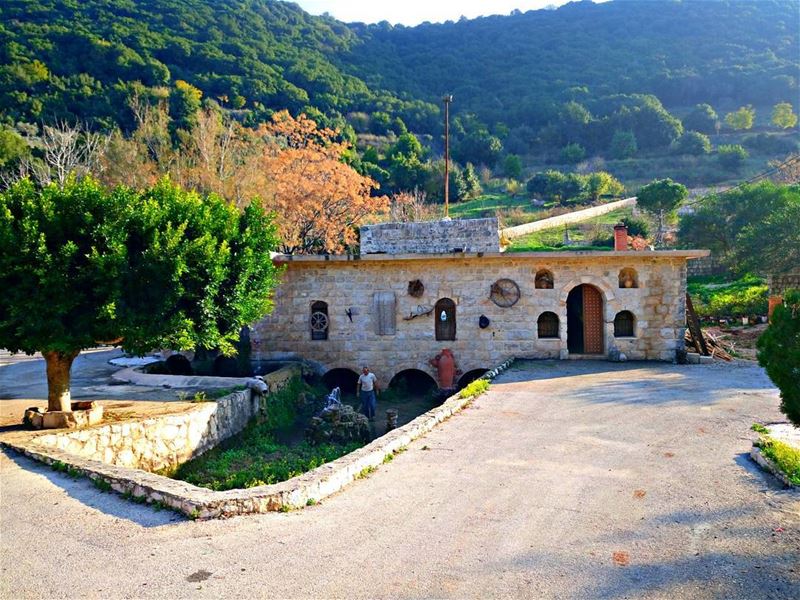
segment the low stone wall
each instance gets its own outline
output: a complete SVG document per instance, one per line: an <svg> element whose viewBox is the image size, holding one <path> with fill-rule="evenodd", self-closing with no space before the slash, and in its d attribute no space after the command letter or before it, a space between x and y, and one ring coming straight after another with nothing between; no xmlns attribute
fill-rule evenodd
<svg viewBox="0 0 800 600"><path fill-rule="evenodd" d="M535 232L560 227L566 224L570 224L584 221L613 211L622 208L636 205L636 198L633 197L597 206L527 223L517 226L506 228L502 230L502 234L505 238L512 239L526 235Z"/></svg>
<svg viewBox="0 0 800 600"><path fill-rule="evenodd" d="M772 274L768 276L769 292L771 296L781 296L789 289L800 289L800 268L787 273L779 274Z"/></svg>
<svg viewBox="0 0 800 600"><path fill-rule="evenodd" d="M426 433L473 401L473 397L462 398L456 394L437 407L355 451L309 472L280 483L249 488L224 491L213 491L152 473L113 465L81 457L64 450L35 444L4 441L3 445L49 465L59 461L71 469L96 481L103 481L118 493L127 494L150 503L158 502L180 511L193 518L206 519L298 508L305 506L310 501L318 501L340 490L368 470L379 467L387 456L399 450ZM487 373L483 378L492 379L511 365L513 358Z"/></svg>
<svg viewBox="0 0 800 600"><path fill-rule="evenodd" d="M711 256L710 256L694 260L688 263L687 274L690 277L694 277L720 275L727 273L727 269L718 258Z"/></svg>
<svg viewBox="0 0 800 600"><path fill-rule="evenodd" d="M498 222L497 218L443 220L430 222L388 223L360 227L360 254L387 253L385 254L472 252L498 252L500 248L499 241Z"/></svg>
<svg viewBox="0 0 800 600"><path fill-rule="evenodd" d="M260 412L259 397L247 388L213 402L200 403L194 408L185 413L161 416L135 421L116 423L78 430L60 431L35 436L31 441L35 446L60 450L76 456L117 466L153 471L175 467L199 455L242 430L253 416ZM271 393L280 389L294 376L300 373L300 366L287 366L264 377Z"/></svg>

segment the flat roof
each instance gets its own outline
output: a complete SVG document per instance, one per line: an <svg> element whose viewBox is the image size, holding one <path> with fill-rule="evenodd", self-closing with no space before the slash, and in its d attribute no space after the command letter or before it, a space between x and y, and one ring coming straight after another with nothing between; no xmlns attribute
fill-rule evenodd
<svg viewBox="0 0 800 600"><path fill-rule="evenodd" d="M567 251L545 252L485 252L469 253L459 252L428 254L415 253L399 254L382 254L348 255L344 254L328 255L295 255L277 254L273 255L273 261L283 263L307 263L330 262L342 263L351 262L377 262L427 260L500 259L533 259L546 261L556 259L595 258L618 258L695 259L710 256L710 250L704 249L681 249L682 250L626 251Z"/></svg>

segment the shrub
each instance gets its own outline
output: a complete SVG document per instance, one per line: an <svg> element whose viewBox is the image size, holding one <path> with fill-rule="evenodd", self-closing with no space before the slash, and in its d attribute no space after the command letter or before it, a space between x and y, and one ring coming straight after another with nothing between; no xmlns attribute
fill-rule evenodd
<svg viewBox="0 0 800 600"><path fill-rule="evenodd" d="M490 383L488 379L477 379L462 389L459 395L460 398L476 397L488 390Z"/></svg>
<svg viewBox="0 0 800 600"><path fill-rule="evenodd" d="M726 169L733 171L735 171L739 169L743 163L749 156L748 152L740 145L722 145L718 147L718 159L721 166Z"/></svg>
<svg viewBox="0 0 800 600"><path fill-rule="evenodd" d="M716 318L766 314L768 307L768 287L760 278L750 275L746 275L740 279L727 283L690 283L688 287L689 292L695 300L695 309L701 317L712 317Z"/></svg>
<svg viewBox="0 0 800 600"><path fill-rule="evenodd" d="M760 439L759 444L762 454L771 460L789 479L794 485L800 485L800 450L797 449L779 440L765 436Z"/></svg>
<svg viewBox="0 0 800 600"><path fill-rule="evenodd" d="M678 154L685 154L697 156L708 154L711 152L711 143L707 135L694 131L690 131L683 134L673 145L674 152Z"/></svg>
<svg viewBox="0 0 800 600"><path fill-rule="evenodd" d="M650 225L646 220L633 217L625 217L620 220L627 227L628 235L633 237L640 236L644 238L648 238L650 234Z"/></svg>
<svg viewBox="0 0 800 600"><path fill-rule="evenodd" d="M568 144L561 150L560 157L563 162L574 164L579 162L585 158L586 154L585 148L579 144L575 143Z"/></svg>
<svg viewBox="0 0 800 600"><path fill-rule="evenodd" d="M770 325L757 342L759 364L764 367L769 377L781 391L781 410L793 424L800 426L800 356L800 290L790 290L785 293L784 303L776 307L772 315Z"/></svg>

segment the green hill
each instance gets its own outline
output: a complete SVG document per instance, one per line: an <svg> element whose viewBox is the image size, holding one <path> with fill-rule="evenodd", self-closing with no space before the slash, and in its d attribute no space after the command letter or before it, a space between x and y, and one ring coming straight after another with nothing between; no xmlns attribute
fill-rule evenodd
<svg viewBox="0 0 800 600"><path fill-rule="evenodd" d="M593 156L609 161L606 167L627 180L645 180L662 172L716 181L761 169L767 161L797 149L796 126L783 134L769 123L774 104L789 101L797 112L800 69L800 4L795 0L721 0L573 2L559 8L412 27L343 23L326 16L311 16L294 4L269 0L7 0L0 4L0 125L80 120L97 129L134 128L130 97L168 102L175 129L187 125L186 114L210 100L247 125L259 124L280 108L305 113L324 125L339 128L346 137L374 147L361 168L385 183L403 156L408 181L416 182L415 160L439 155L441 148L441 95L453 92L453 157L460 163L486 164L497 174L520 178L550 166L566 170ZM743 172L720 173L709 148L741 139L751 152ZM763 135L748 139L724 125L725 113L746 105L756 106L755 131ZM410 158L390 145L409 128L423 143L423 152ZM711 144L693 139L677 143L684 130L711 134Z"/></svg>

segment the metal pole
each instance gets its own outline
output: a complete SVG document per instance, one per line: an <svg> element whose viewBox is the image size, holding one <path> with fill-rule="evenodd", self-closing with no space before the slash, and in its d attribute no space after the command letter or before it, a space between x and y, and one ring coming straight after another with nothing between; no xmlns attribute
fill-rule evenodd
<svg viewBox="0 0 800 600"><path fill-rule="evenodd" d="M445 158L444 181L444 199L445 207L444 214L445 218L449 218L449 105L453 99L453 95L445 95L443 99L445 107Z"/></svg>

